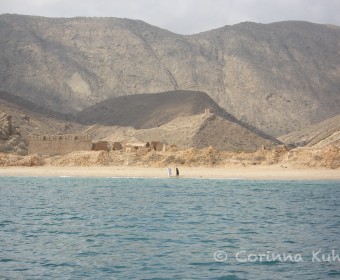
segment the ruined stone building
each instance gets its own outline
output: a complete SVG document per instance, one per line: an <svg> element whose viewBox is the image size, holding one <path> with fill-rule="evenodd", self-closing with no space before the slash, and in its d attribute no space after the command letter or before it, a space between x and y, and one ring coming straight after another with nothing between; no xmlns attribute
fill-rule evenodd
<svg viewBox="0 0 340 280"><path fill-rule="evenodd" d="M155 141L151 141L153 142L149 142L131 143L127 143L125 146L125 151L128 152L141 150L150 151L165 151L165 144L161 142Z"/></svg>
<svg viewBox="0 0 340 280"><path fill-rule="evenodd" d="M92 149L92 140L90 136L82 134L68 134L66 135L30 135L28 138L28 154L34 154L36 153L50 155L65 154L70 153L76 151L88 151Z"/></svg>
<svg viewBox="0 0 340 280"><path fill-rule="evenodd" d="M100 141L92 143L92 150L97 151L110 151L109 145L107 141Z"/></svg>

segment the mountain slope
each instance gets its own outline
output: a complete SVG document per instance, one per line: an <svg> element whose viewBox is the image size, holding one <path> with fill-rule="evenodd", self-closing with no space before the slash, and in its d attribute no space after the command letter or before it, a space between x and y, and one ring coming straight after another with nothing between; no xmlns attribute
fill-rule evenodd
<svg viewBox="0 0 340 280"><path fill-rule="evenodd" d="M131 126L137 128L148 128L160 126L174 119L179 116L188 116L203 113L205 109L209 109L213 112L219 115L224 115L225 117L236 121L236 119L227 113L221 108L208 96L204 92L184 91L173 91L164 93L148 94L142 94L118 97L106 100L88 108L75 115L75 119L85 124L93 124L97 123L105 125L116 126Z"/></svg>
<svg viewBox="0 0 340 280"><path fill-rule="evenodd" d="M297 146L304 146L309 147L322 148L328 145L332 145L340 147L340 114L334 117L308 127L300 131L298 131L282 136L278 139L285 143Z"/></svg>
<svg viewBox="0 0 340 280"><path fill-rule="evenodd" d="M188 148L192 147L200 149L211 146L218 150L233 151L255 151L263 145L268 146L273 146L278 144L273 141L265 139L243 127L238 124L212 114L202 114L200 115L178 118L158 129L149 129L147 132L139 131L133 136L139 139L151 141L153 136L161 136L164 140L162 141L169 143L174 143L182 148Z"/></svg>
<svg viewBox="0 0 340 280"><path fill-rule="evenodd" d="M198 115L178 117L169 122L158 127L136 130L130 127L122 128L113 128L98 126L91 127L85 132L94 137L99 134L103 140L112 141L138 142L160 141L169 144L176 144L180 149L194 148L201 149L211 146L218 150L233 151L254 151L258 149L263 145L268 146L274 146L278 143L269 139L265 139L234 122L229 121L211 113L198 114Z"/></svg>
<svg viewBox="0 0 340 280"><path fill-rule="evenodd" d="M26 99L55 111L73 113L112 97L140 93L158 92L182 89L207 92L220 106L242 121L250 124L271 135L282 135L340 114L340 27L300 22L284 22L268 24L243 23L189 36L175 34L140 21L112 18L85 18L63 19L10 15L0 15L0 78L2 90L13 92Z"/></svg>
<svg viewBox="0 0 340 280"><path fill-rule="evenodd" d="M42 115L49 117L51 117L63 120L69 118L71 118L71 116L66 115L59 112L54 111L50 109L36 104L26 99L20 97L11 93L0 90L0 102L3 102L10 103L17 106L19 108Z"/></svg>
<svg viewBox="0 0 340 280"><path fill-rule="evenodd" d="M194 91L187 91L180 90L167 92L151 94L143 94L112 98L99 103L84 110L74 116L75 120L81 123L89 125L96 124L101 124L107 126L130 126L137 129L158 127L169 122L178 117L183 116L190 116L204 113L207 110L212 113L247 129L252 131L261 137L276 142L275 138L269 136L255 128L245 124L240 121L220 107L206 93Z"/></svg>
<svg viewBox="0 0 340 280"><path fill-rule="evenodd" d="M118 97L106 100L88 108L74 115L75 120L88 124L93 124L98 123L106 125L132 126L136 128L147 128L159 126L168 122L179 116L189 116L202 113L207 109L214 113L232 121L239 121L216 104L217 103L205 93L196 91L190 91L178 90L166 92L150 94L141 94Z"/></svg>
<svg viewBox="0 0 340 280"><path fill-rule="evenodd" d="M23 139L26 139L29 134L48 134L77 133L87 128L85 126L66 120L62 118L58 118L61 114L47 110L41 107L23 99L7 93L5 97L4 92L0 92L0 111L11 116L13 126L17 127Z"/></svg>
<svg viewBox="0 0 340 280"><path fill-rule="evenodd" d="M241 124L216 104L212 99L202 92L178 91L172 92L148 95L136 95L115 98L94 106L84 111L82 117L87 117L91 120L101 120L104 125L82 125L76 122L59 119L45 115L49 112L37 113L29 109L40 109L32 103L8 94L5 101L0 95L0 113L5 111L4 117L10 115L14 126L17 127L24 140L30 134L56 134L85 133L91 136L94 141L105 140L110 141L135 142L160 141L170 144L175 144L182 148L202 148L210 146L220 150L241 150L252 151L257 149L262 145L272 146L277 144L278 140L263 136L255 130L252 132ZM204 111L208 108L219 116ZM23 104L25 108L18 105ZM112 118L112 113L116 118ZM10 98L13 103L9 102Z"/></svg>

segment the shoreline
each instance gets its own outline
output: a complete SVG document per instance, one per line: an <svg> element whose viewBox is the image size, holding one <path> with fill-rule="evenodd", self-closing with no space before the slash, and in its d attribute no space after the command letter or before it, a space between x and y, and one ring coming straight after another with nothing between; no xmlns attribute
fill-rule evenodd
<svg viewBox="0 0 340 280"><path fill-rule="evenodd" d="M235 180L239 179L248 180L340 180L340 169L331 169L291 168L293 167L284 168L277 166L263 166L241 167L179 167L180 173L180 178L205 179L226 179ZM63 177L117 178L160 178L158 179L168 178L167 173L167 168L161 167L118 166L65 167L44 166L37 166L33 167L4 167L0 168L0 177ZM174 175L170 178L176 178Z"/></svg>

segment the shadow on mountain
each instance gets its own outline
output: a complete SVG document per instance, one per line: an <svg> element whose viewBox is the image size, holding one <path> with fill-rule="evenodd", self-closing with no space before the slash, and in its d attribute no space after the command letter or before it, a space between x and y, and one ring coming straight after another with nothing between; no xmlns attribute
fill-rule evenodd
<svg viewBox="0 0 340 280"><path fill-rule="evenodd" d="M33 112L40 115L57 119L62 120L71 120L73 116L69 115L68 115L48 109L48 108L38 105L28 100L11 93L4 91L0 91L0 99L13 104L26 110L29 111Z"/></svg>
<svg viewBox="0 0 340 280"><path fill-rule="evenodd" d="M250 125L242 122L227 112L222 108L211 98L205 92L182 90L150 94L142 94L123 96L113 98L103 101L80 112L74 115L75 120L83 124L89 125L96 124L100 124L108 126L130 126L136 129L145 129L158 127L167 123L178 117L190 116L204 113L206 110L229 121L236 123L246 128L261 137L275 142L280 143L277 139L262 132Z"/></svg>

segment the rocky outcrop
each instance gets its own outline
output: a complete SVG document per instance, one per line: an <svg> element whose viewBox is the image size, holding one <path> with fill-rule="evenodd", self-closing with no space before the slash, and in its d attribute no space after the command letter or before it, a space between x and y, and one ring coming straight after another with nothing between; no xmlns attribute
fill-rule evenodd
<svg viewBox="0 0 340 280"><path fill-rule="evenodd" d="M339 114L340 102L340 27L321 25L304 22L284 22L268 24L243 23L189 36L175 34L140 21L112 18L85 18L61 19L12 15L0 15L0 79L2 89L11 92L42 106L56 111L74 113L111 97L123 95L160 92L178 89L204 91L222 107L242 121L250 124L267 133L275 136L282 135Z"/></svg>
<svg viewBox="0 0 340 280"><path fill-rule="evenodd" d="M294 147L304 147L323 148L330 145L340 148L340 115L336 116L316 124L307 127L299 131L296 131L286 135L280 137L279 139L287 145Z"/></svg>
<svg viewBox="0 0 340 280"><path fill-rule="evenodd" d="M340 168L340 148L332 145L330 145L323 148L297 148L290 151L286 156L282 164L289 164L293 166L314 168L323 167L325 168L338 169Z"/></svg>
<svg viewBox="0 0 340 280"><path fill-rule="evenodd" d="M11 116L8 115L3 113L4 112L0 112L0 140L8 140L10 136L11 134L12 136L13 129L11 120Z"/></svg>
<svg viewBox="0 0 340 280"><path fill-rule="evenodd" d="M22 139L19 132L18 131L12 124L12 120L11 116L6 114L2 112L0 112L0 152L12 152L17 153L23 155L27 154L27 148L26 144Z"/></svg>

